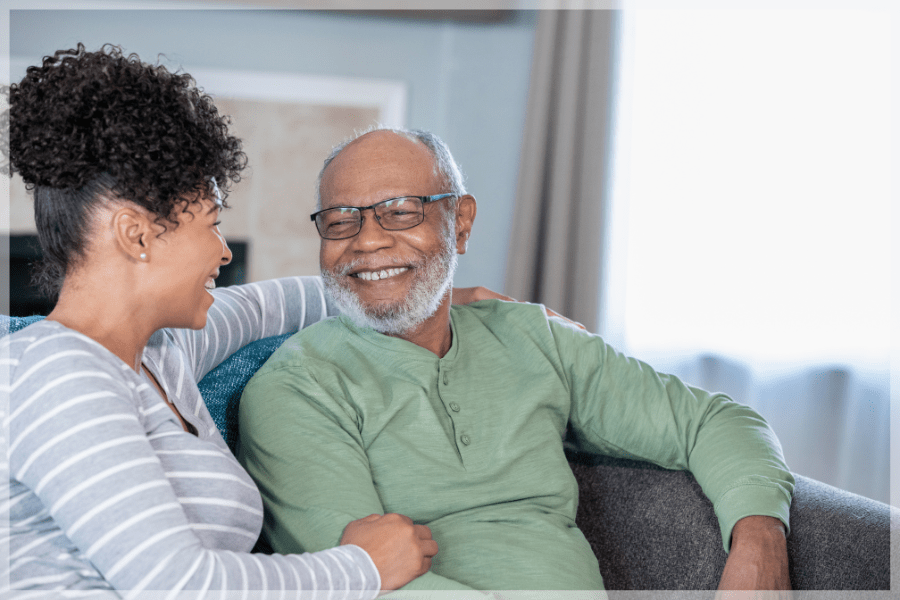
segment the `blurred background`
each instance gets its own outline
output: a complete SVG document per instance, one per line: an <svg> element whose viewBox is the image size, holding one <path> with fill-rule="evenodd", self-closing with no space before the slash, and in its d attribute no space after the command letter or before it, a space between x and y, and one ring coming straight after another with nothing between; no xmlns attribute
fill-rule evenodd
<svg viewBox="0 0 900 600"><path fill-rule="evenodd" d="M113 42L149 61L190 72L232 119L251 159L246 179L235 187L221 226L237 256L225 281L235 283L291 274L317 274L318 239L311 221L315 175L329 147L374 122L432 130L449 143L479 208L468 254L461 258L456 284L483 285L523 300L540 301L600 333L612 345L661 369L755 407L775 427L793 471L884 502L890 498L891 168L891 13L874 5L833 4L827 9L662 9L636 4L624 10L530 10L539 4L511 0L480 10L272 10L288 2L96 3L79 8L9 9L9 76L14 82L43 56L81 42L92 50ZM12 179L4 229L10 233L10 312L24 315L47 310L26 286L35 251L29 202L20 180Z"/></svg>

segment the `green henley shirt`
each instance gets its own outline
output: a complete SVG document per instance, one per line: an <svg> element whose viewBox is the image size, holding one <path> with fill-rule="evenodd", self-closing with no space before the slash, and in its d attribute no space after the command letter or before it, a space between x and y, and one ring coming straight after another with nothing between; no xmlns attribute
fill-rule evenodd
<svg viewBox="0 0 900 600"><path fill-rule="evenodd" d="M723 396L692 388L610 348L601 338L547 315L541 305L484 301L451 309L452 346L443 359L407 341L356 327L345 316L324 321L300 331L277 350L246 387L240 406L240 459L260 487L266 509L264 533L275 552L317 551L337 545L347 522L375 513L398 512L429 526L440 547L430 571L403 589L587 590L603 588L596 557L575 523L578 489L562 448L567 427L580 450L649 461L670 469L690 469L713 503L727 551L733 524L747 515L768 515L787 524L793 481L773 432L756 412Z"/></svg>

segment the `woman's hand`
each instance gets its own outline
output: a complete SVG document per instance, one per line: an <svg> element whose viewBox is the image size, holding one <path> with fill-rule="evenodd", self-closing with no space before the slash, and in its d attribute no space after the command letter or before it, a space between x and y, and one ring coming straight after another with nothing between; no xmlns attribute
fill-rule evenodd
<svg viewBox="0 0 900 600"><path fill-rule="evenodd" d="M512 298L495 292L482 286L477 287L457 288L453 288L451 300L453 304L467 304L488 299L495 299L513 302L517 301Z"/></svg>
<svg viewBox="0 0 900 600"><path fill-rule="evenodd" d="M453 304L467 304L481 300L492 299L514 302L519 302L513 298L495 292L482 286L477 287L459 288L453 288L451 300ZM548 316L560 318L584 330L586 329L582 324L567 318L545 307L545 310Z"/></svg>
<svg viewBox="0 0 900 600"><path fill-rule="evenodd" d="M364 549L370 556L381 576L382 591L395 590L427 572L431 566L431 559L438 551L437 543L432 539L430 530L427 526L414 524L410 518L396 513L390 513L383 515L373 514L349 523L344 530L340 544L354 544Z"/></svg>

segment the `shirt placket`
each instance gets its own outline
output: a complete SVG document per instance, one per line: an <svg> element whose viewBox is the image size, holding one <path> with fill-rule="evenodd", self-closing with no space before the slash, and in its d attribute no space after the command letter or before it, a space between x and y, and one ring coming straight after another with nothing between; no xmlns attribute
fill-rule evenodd
<svg viewBox="0 0 900 600"><path fill-rule="evenodd" d="M443 363L439 363L438 380L438 393L446 412L453 426L454 440L458 452L465 465L477 446L477 433L473 430L470 412L465 405L465 401L460 392L461 386L455 381L453 370Z"/></svg>

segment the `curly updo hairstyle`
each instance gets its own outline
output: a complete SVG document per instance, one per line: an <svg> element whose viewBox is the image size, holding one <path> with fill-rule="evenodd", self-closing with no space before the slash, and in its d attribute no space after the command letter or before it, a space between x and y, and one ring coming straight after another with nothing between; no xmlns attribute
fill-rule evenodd
<svg viewBox="0 0 900 600"><path fill-rule="evenodd" d="M121 47L106 45L98 52L87 52L81 42L76 49L60 50L44 58L41 65L29 67L23 81L10 87L9 155L11 172L18 172L33 193L36 225L44 259L34 278L46 294L56 299L65 276L86 254L91 213L104 198L125 198L153 212L162 226L176 226L175 213L209 193L213 177L225 198L232 183L238 181L247 161L239 139L228 134L229 118L219 114L210 97L199 90L190 74L169 72L162 66L143 63L135 53L124 57Z"/></svg>

